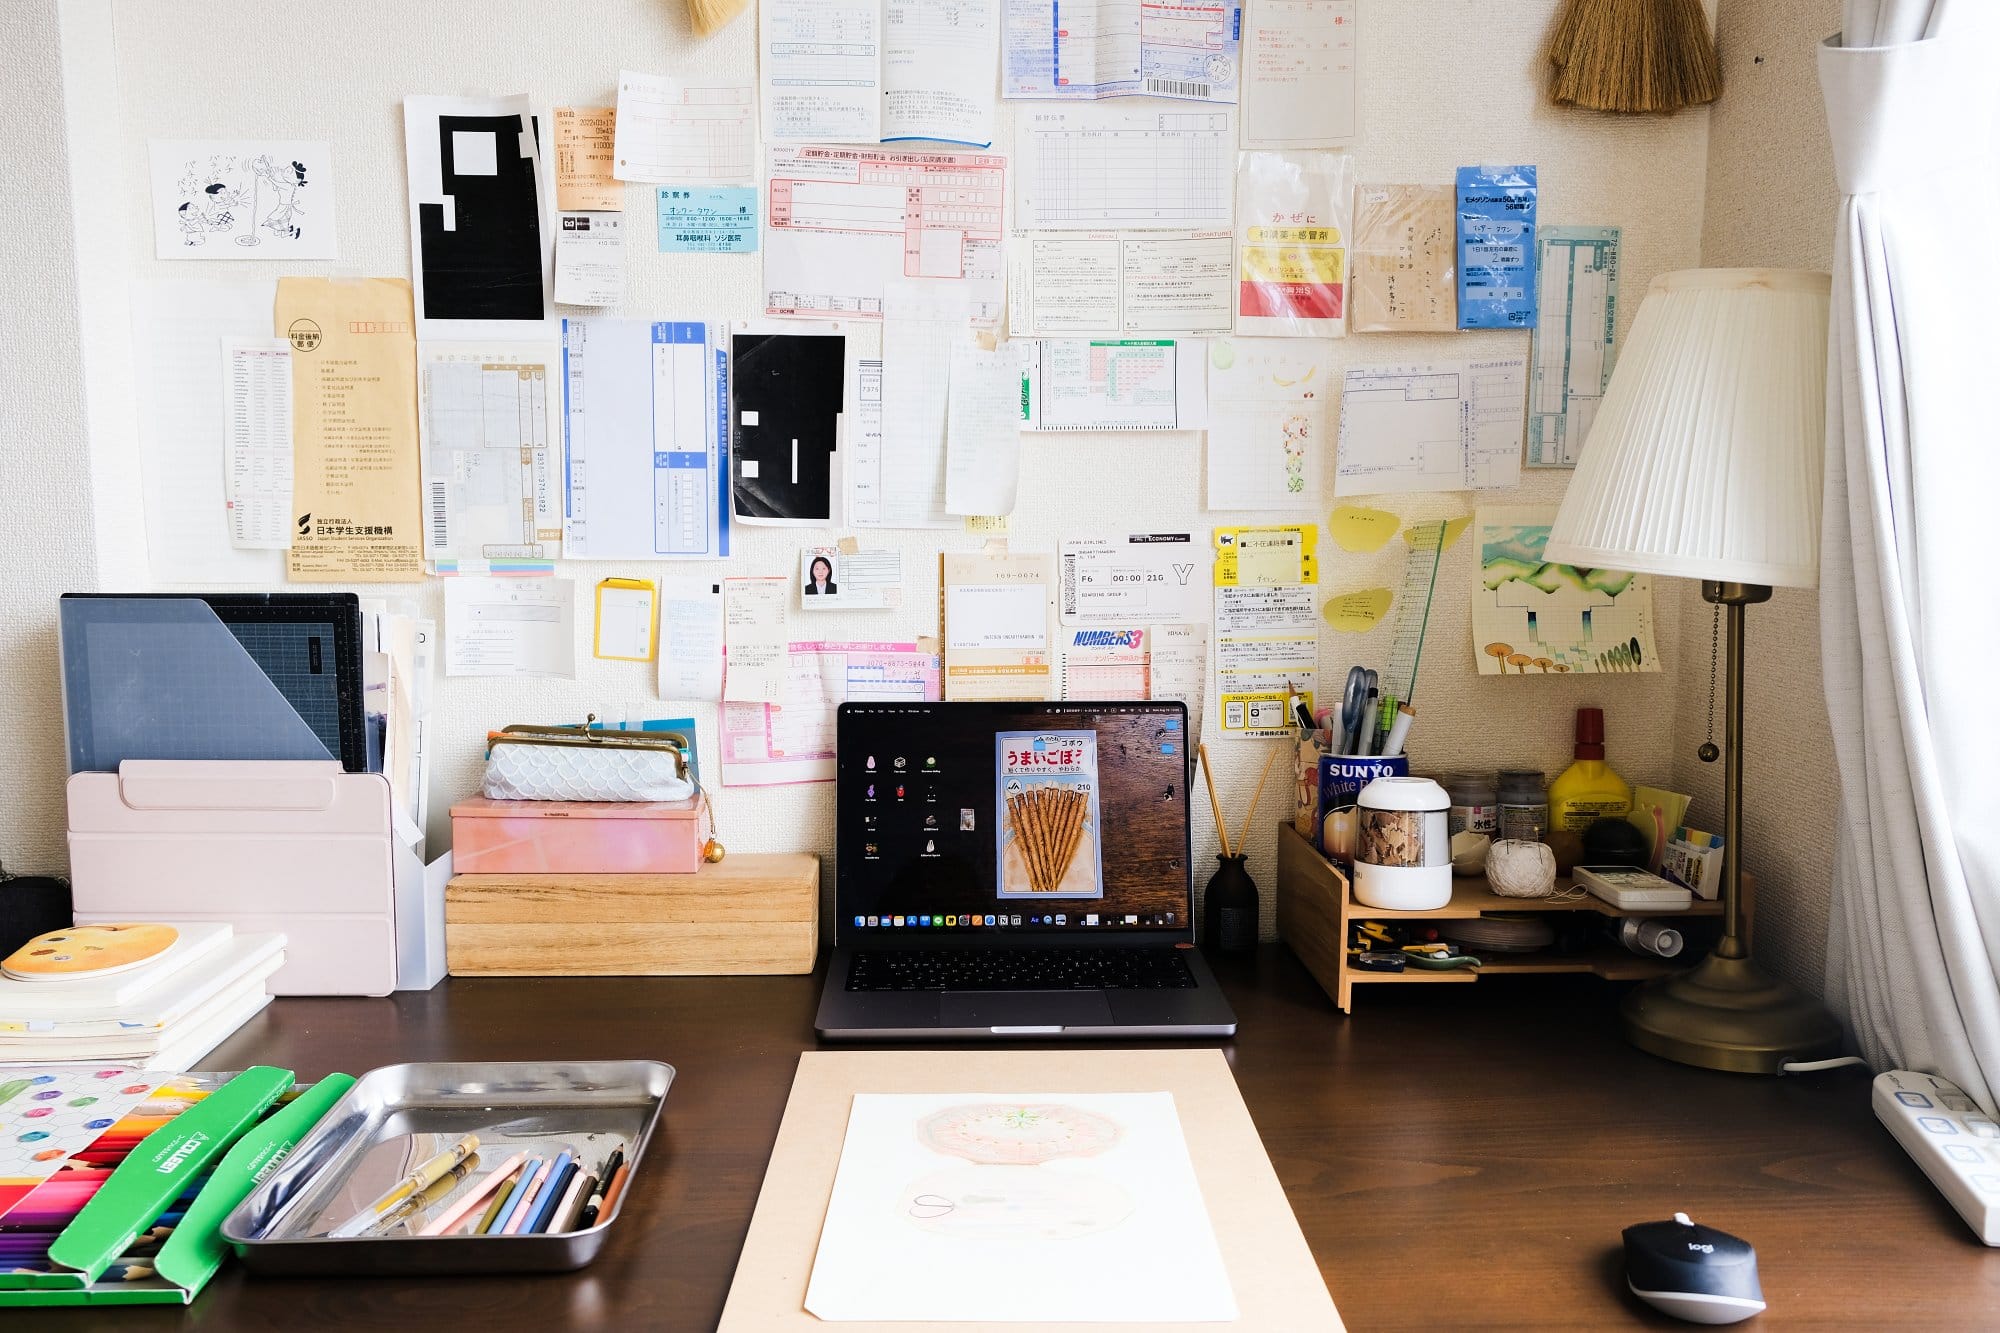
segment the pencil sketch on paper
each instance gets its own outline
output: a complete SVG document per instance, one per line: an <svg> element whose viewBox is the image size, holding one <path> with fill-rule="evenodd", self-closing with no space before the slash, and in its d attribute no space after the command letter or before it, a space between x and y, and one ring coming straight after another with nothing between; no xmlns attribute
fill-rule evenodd
<svg viewBox="0 0 2000 1333"><path fill-rule="evenodd" d="M157 258L241 259L336 258L330 155L325 144L282 141L155 141L150 145Z"/></svg>
<svg viewBox="0 0 2000 1333"><path fill-rule="evenodd" d="M1065 1240L1105 1231L1124 1221L1134 1209L1132 1198L1116 1182L1094 1171L1044 1167L1058 1158L1094 1157L1119 1144L1125 1133L1114 1119L1063 1103L993 1103L952 1105L917 1121L916 1137L924 1147L969 1163L924 1175L903 1191L900 1207L909 1223L935 1234L982 1240Z"/></svg>

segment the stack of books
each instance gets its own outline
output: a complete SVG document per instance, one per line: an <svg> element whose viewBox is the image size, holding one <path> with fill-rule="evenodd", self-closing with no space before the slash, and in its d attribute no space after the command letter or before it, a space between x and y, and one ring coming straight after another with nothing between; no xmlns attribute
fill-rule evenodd
<svg viewBox="0 0 2000 1333"><path fill-rule="evenodd" d="M63 980L22 980L0 973L0 1070L72 1062L100 1062L146 1069L185 1070L193 1066L270 1002L268 980L284 961L283 934L237 934L228 923L174 923L177 936L170 946L144 962L106 974Z"/></svg>

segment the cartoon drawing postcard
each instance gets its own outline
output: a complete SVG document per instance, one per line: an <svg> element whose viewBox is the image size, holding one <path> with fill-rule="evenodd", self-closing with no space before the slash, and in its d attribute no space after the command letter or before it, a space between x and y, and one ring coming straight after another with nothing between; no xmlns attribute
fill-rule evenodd
<svg viewBox="0 0 2000 1333"><path fill-rule="evenodd" d="M337 259L331 150L326 143L270 140L156 140L149 142L156 257L162 259L255 260Z"/></svg>

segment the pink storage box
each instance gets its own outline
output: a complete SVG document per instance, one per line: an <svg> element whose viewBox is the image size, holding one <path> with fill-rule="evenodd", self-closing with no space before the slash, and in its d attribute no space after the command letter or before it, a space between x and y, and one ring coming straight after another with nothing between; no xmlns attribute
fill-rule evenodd
<svg viewBox="0 0 2000 1333"><path fill-rule="evenodd" d="M495 800L480 796L452 806L454 874L624 874L695 873L703 861L696 797L676 802L562 802Z"/></svg>

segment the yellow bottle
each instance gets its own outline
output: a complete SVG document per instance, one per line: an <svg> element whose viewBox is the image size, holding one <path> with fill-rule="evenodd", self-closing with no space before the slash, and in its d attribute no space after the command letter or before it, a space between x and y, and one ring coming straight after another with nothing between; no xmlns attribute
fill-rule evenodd
<svg viewBox="0 0 2000 1333"><path fill-rule="evenodd" d="M1548 791L1551 828L1580 835L1599 818L1625 816L1631 810L1631 788L1605 761L1603 709L1579 708L1576 713L1574 762L1555 779Z"/></svg>

